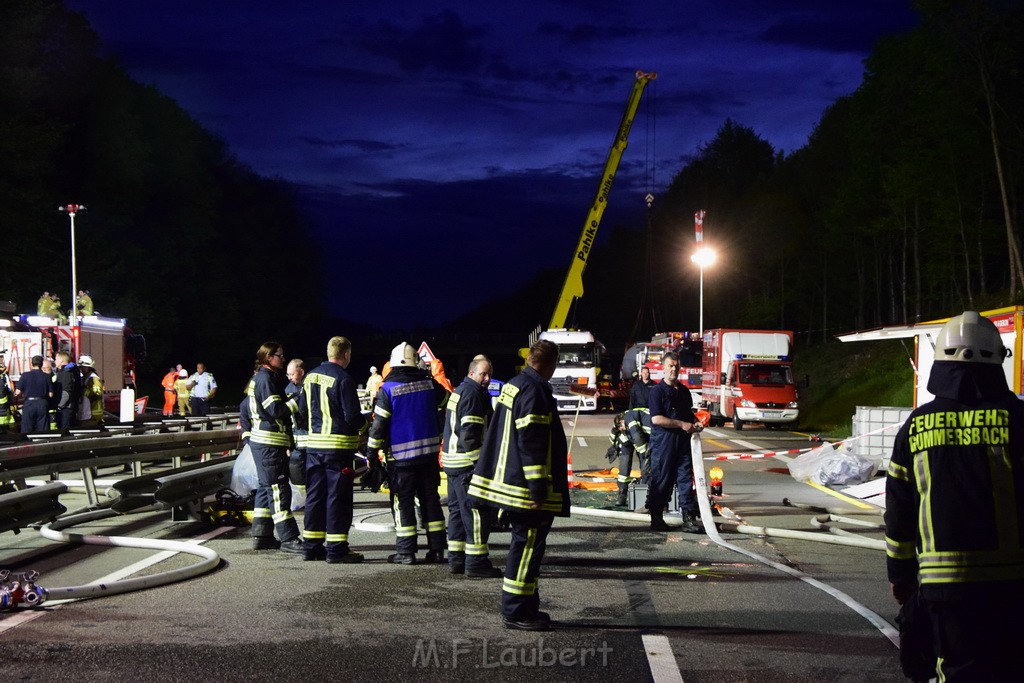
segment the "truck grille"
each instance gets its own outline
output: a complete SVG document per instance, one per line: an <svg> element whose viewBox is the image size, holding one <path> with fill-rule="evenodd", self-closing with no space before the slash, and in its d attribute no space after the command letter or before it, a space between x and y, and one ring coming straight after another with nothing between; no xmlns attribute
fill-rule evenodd
<svg viewBox="0 0 1024 683"><path fill-rule="evenodd" d="M783 403L773 402L764 402L762 403L757 403L756 406L762 409L784 409L787 405Z"/></svg>

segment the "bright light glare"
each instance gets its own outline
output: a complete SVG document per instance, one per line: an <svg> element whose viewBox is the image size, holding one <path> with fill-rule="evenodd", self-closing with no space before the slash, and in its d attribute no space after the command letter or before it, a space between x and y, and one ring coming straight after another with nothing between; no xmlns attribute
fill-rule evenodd
<svg viewBox="0 0 1024 683"><path fill-rule="evenodd" d="M690 256L691 261L702 267L706 267L714 263L716 259L716 255L715 251L707 247L702 247Z"/></svg>

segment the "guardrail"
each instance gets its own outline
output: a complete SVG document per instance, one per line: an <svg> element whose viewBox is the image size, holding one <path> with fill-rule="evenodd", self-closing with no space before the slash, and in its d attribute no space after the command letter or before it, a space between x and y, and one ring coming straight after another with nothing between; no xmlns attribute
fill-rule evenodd
<svg viewBox="0 0 1024 683"><path fill-rule="evenodd" d="M62 438L23 443L0 449L0 482L7 482L18 490L0 495L0 531L17 530L45 518L54 518L66 510L55 498L68 487L57 483L31 487L26 484L28 477L53 476L61 472L80 471L90 505L99 504L95 480L97 468L131 464L134 476L118 483L115 489L133 490L132 480L140 480L135 487L135 503L143 496L140 491L146 489L147 504L157 502L173 509L187 509L187 502L199 500L228 484L239 447L240 431L233 425L238 416L228 414L202 418L190 418L137 426L114 427L105 432L77 430ZM170 460L173 470L142 476L141 462ZM201 457L202 462L182 467L183 458ZM213 453L225 454L228 458L207 461Z"/></svg>

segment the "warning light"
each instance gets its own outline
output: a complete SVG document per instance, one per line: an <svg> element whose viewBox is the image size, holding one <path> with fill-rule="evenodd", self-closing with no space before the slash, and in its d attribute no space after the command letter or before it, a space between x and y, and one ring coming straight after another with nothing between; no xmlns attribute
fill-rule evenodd
<svg viewBox="0 0 1024 683"><path fill-rule="evenodd" d="M724 477L724 472L721 468L716 466L709 470L708 474L710 481L710 491L712 496L719 496L723 495L723 490L722 481Z"/></svg>

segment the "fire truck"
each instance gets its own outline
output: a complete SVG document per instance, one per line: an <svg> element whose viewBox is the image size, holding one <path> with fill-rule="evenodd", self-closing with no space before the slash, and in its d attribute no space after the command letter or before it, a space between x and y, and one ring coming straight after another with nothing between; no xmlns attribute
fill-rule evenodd
<svg viewBox="0 0 1024 683"><path fill-rule="evenodd" d="M702 364L703 342L698 332L664 332L655 334L650 342L642 344L637 351L637 369L647 366L652 380L661 381L664 375L662 360L666 352L675 351L679 357L679 381L689 389L700 391L702 384Z"/></svg>
<svg viewBox="0 0 1024 683"><path fill-rule="evenodd" d="M81 355L92 355L97 373L103 378L105 391L105 409L117 413L122 389L135 387L135 368L145 359L146 347L144 336L134 332L124 319L94 315L79 317L79 325L61 324L54 318L32 315L17 315L10 318L0 318L0 346L10 379L16 383L22 373L31 369L31 357L38 355L52 359L60 350L68 353L76 362Z"/></svg>

